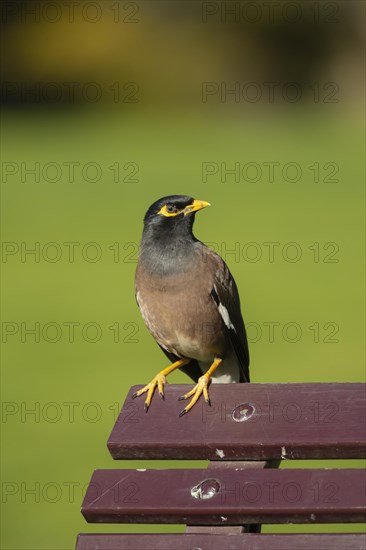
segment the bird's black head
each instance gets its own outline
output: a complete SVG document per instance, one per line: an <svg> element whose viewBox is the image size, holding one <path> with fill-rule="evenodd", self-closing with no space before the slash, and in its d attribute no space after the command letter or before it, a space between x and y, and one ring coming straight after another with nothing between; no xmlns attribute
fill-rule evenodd
<svg viewBox="0 0 366 550"><path fill-rule="evenodd" d="M195 212L209 206L209 203L201 200L196 200L189 196L179 195L171 195L158 200L150 206L144 218L145 230L150 229L156 232L170 232L183 235L191 233Z"/></svg>
<svg viewBox="0 0 366 550"><path fill-rule="evenodd" d="M139 262L145 269L151 273L162 275L185 271L190 264L188 260L189 256L195 253L195 247L191 245L196 241L192 229L195 213L209 205L207 202L193 199L192 197L179 195L172 195L160 199L150 206L144 218L144 229L140 247Z"/></svg>

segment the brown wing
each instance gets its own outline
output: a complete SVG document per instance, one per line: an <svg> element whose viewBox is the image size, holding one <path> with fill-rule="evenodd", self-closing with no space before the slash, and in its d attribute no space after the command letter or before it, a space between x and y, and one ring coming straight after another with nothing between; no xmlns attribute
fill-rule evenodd
<svg viewBox="0 0 366 550"><path fill-rule="evenodd" d="M244 323L241 312L239 295L237 287L228 267L221 257L211 250L202 244L207 250L207 259L213 263L216 268L214 279L214 283L211 292L211 296L215 303L224 322L225 328L240 365L240 382L250 382L249 369L249 352L246 332Z"/></svg>

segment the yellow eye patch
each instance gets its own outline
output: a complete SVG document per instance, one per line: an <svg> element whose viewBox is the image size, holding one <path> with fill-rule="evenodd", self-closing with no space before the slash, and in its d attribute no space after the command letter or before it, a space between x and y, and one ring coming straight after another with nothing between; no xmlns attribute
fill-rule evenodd
<svg viewBox="0 0 366 550"><path fill-rule="evenodd" d="M175 216L181 213L181 210L177 210L172 212L169 212L167 206L169 205L164 205L160 210L158 213L159 214L168 217Z"/></svg>
<svg viewBox="0 0 366 550"><path fill-rule="evenodd" d="M158 214L168 217L176 216L182 213L186 216L187 215L202 209L211 205L208 202L200 200L193 200L193 202L185 207L179 210L172 204L166 204L159 210ZM169 209L175 209L175 211L169 211Z"/></svg>

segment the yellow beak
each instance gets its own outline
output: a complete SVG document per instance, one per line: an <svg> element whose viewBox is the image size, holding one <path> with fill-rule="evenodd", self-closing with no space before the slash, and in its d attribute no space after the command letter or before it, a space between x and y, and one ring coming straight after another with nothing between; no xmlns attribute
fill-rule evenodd
<svg viewBox="0 0 366 550"><path fill-rule="evenodd" d="M185 216L192 213L200 210L206 207L211 206L208 202L200 200L194 200L192 204L187 206L183 211Z"/></svg>

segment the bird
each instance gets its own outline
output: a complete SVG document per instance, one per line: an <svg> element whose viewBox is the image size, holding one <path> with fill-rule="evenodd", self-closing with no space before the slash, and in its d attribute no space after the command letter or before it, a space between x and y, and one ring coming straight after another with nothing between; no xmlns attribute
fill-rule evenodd
<svg viewBox="0 0 366 550"><path fill-rule="evenodd" d="M147 394L144 407L148 412L156 388L163 400L166 377L176 369L180 369L195 382L193 389L182 396L178 400L191 400L180 413L180 417L189 412L203 394L204 401L210 406L209 383L249 383L249 352L246 331L241 311L238 289L230 270L221 256L195 237L192 230L196 213L211 205L207 202L184 195L171 195L159 199L149 207L144 217L144 224L135 276L135 294L137 303L147 328L171 363L154 377L150 383L134 393L134 398Z"/></svg>

